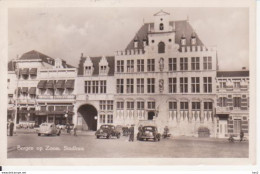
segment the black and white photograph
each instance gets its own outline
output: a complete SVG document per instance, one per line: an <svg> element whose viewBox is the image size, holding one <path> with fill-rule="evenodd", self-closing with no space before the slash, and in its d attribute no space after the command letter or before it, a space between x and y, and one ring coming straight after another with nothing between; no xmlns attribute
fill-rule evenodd
<svg viewBox="0 0 260 174"><path fill-rule="evenodd" d="M7 9L8 33L7 58L6 62L7 100L4 117L5 123L6 136L6 160L21 159L78 159L151 159L213 159L220 162L226 159L230 162L245 159L250 164L255 160L250 151L255 152L253 142L255 131L251 126L252 120L255 120L255 107L251 88L255 83L252 79L252 65L255 60L250 53L250 7L189 7L161 4L161 6L133 7L122 6L42 7L15 7Z"/></svg>

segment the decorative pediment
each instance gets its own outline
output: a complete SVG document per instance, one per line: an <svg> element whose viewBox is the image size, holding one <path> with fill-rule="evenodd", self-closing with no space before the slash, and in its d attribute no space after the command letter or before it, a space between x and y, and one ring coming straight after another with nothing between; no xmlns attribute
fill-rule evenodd
<svg viewBox="0 0 260 174"><path fill-rule="evenodd" d="M85 61L84 64L84 74L87 75L92 75L94 70L93 64L89 56L88 56Z"/></svg>
<svg viewBox="0 0 260 174"><path fill-rule="evenodd" d="M102 75L107 75L109 71L109 68L107 60L105 56L102 56L102 57L99 63L99 74Z"/></svg>

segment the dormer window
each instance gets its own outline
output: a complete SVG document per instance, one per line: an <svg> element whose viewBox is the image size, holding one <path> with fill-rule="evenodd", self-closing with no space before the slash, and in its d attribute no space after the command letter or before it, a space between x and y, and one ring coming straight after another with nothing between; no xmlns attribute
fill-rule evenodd
<svg viewBox="0 0 260 174"><path fill-rule="evenodd" d="M99 64L99 74L102 75L107 75L109 71L109 68L107 58L104 56L103 56L100 61Z"/></svg>
<svg viewBox="0 0 260 174"><path fill-rule="evenodd" d="M85 74L87 75L91 75L92 73L92 67L90 66L86 66L85 69Z"/></svg>
<svg viewBox="0 0 260 174"><path fill-rule="evenodd" d="M164 26L163 23L160 23L159 29L162 30L164 30Z"/></svg>

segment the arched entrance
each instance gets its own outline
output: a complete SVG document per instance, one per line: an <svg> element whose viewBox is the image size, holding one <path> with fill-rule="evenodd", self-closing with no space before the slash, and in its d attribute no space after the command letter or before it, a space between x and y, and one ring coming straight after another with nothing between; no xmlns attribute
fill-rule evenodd
<svg viewBox="0 0 260 174"><path fill-rule="evenodd" d="M80 106L78 110L78 123L80 127L82 124L82 130L91 130L96 131L97 129L97 119L94 118L97 116L97 111L95 107L91 105L87 104Z"/></svg>
<svg viewBox="0 0 260 174"><path fill-rule="evenodd" d="M153 111L149 111L148 114L148 120L153 120L154 116L155 116L155 112Z"/></svg>

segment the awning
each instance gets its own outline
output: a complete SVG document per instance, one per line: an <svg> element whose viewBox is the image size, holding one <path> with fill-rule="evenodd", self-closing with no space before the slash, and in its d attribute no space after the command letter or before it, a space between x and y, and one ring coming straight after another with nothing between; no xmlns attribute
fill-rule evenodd
<svg viewBox="0 0 260 174"><path fill-rule="evenodd" d="M37 75L37 68L33 68L31 69L30 70L30 75Z"/></svg>
<svg viewBox="0 0 260 174"><path fill-rule="evenodd" d="M56 88L60 89L64 89L65 87L65 80L58 80L58 81L55 85Z"/></svg>
<svg viewBox="0 0 260 174"><path fill-rule="evenodd" d="M36 95L36 87L31 87L29 90L29 94Z"/></svg>
<svg viewBox="0 0 260 174"><path fill-rule="evenodd" d="M28 93L28 87L22 87L22 93Z"/></svg>
<svg viewBox="0 0 260 174"><path fill-rule="evenodd" d="M46 86L47 80L43 80L39 81L39 82L37 86L37 88L43 89L47 88L44 86Z"/></svg>
<svg viewBox="0 0 260 174"><path fill-rule="evenodd" d="M65 86L65 88L72 89L74 89L74 80L67 80Z"/></svg>
<svg viewBox="0 0 260 174"><path fill-rule="evenodd" d="M21 70L21 74L24 75L29 75L29 68L25 68Z"/></svg>
<svg viewBox="0 0 260 174"><path fill-rule="evenodd" d="M46 88L49 89L53 89L54 87L54 80L49 80L46 84Z"/></svg>

